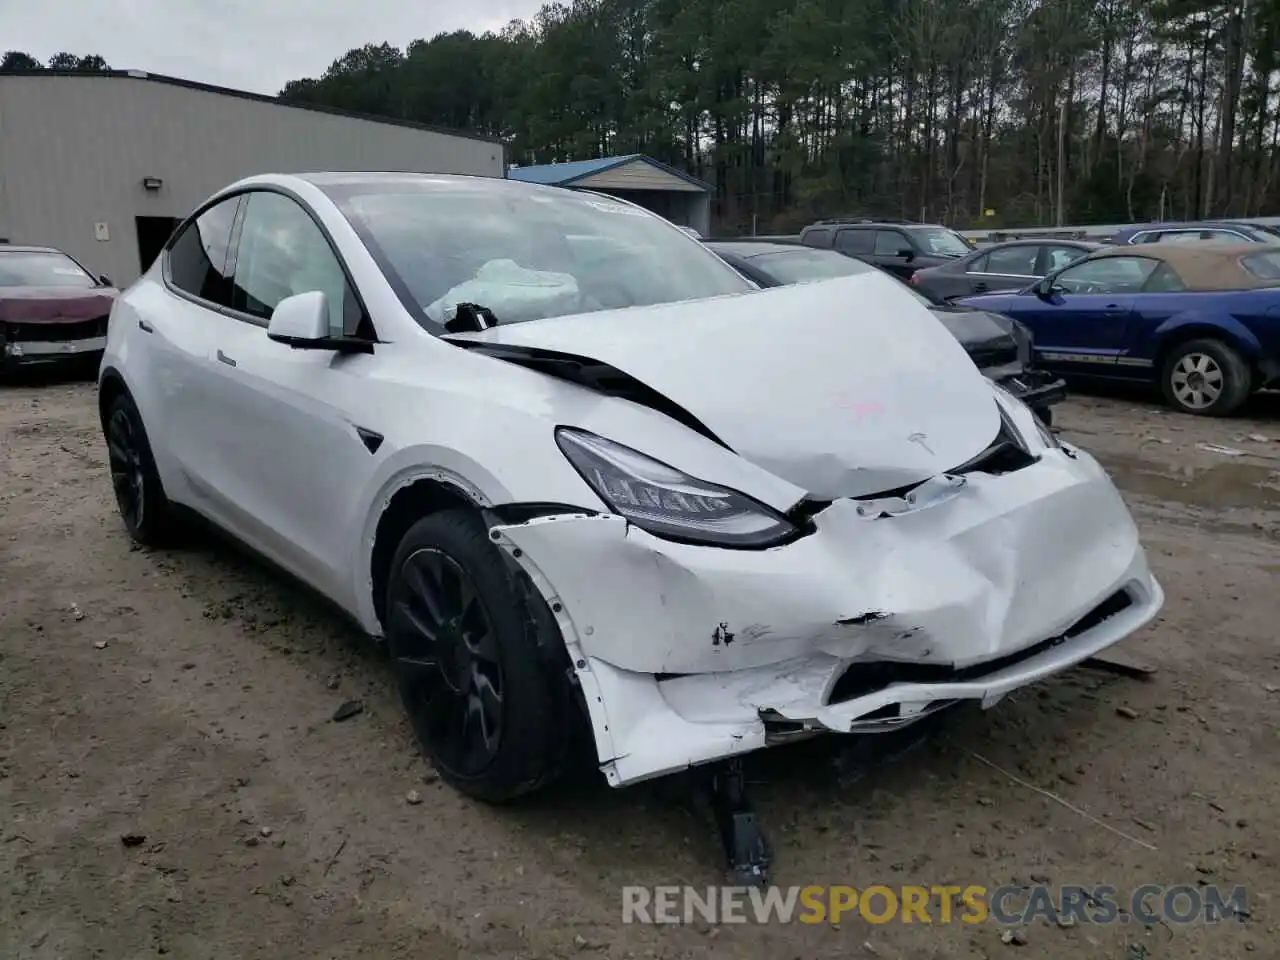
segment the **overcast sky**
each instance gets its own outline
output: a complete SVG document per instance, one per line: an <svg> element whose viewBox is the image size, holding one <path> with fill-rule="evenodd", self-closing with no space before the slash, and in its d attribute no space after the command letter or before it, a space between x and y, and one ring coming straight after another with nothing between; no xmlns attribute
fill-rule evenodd
<svg viewBox="0 0 1280 960"><path fill-rule="evenodd" d="M499 30L512 19L529 17L541 6L540 0L466 0L456 5L448 0L0 0L0 50L24 50L44 62L56 52L102 55L112 68L141 70L274 95L290 80L318 74L349 49L371 42L388 42L402 49L413 40L456 29Z"/></svg>

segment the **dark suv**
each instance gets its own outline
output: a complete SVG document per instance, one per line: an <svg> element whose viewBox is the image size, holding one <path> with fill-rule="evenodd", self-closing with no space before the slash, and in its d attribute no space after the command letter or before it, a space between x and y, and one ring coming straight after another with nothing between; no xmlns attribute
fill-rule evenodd
<svg viewBox="0 0 1280 960"><path fill-rule="evenodd" d="M804 228L800 235L800 242L807 246L833 250L865 261L905 279L910 277L917 269L948 263L973 251L975 246L955 231L940 225L915 223L910 221L861 218L819 220Z"/></svg>

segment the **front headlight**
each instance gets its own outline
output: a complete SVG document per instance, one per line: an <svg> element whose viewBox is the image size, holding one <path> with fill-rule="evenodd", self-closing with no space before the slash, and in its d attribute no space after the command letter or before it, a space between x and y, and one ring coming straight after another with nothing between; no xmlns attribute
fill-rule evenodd
<svg viewBox="0 0 1280 960"><path fill-rule="evenodd" d="M792 522L769 507L739 492L692 477L670 466L627 447L582 430L560 427L555 431L557 445L586 482L612 510L652 535L675 541L724 547L759 548L778 543L799 532Z"/></svg>

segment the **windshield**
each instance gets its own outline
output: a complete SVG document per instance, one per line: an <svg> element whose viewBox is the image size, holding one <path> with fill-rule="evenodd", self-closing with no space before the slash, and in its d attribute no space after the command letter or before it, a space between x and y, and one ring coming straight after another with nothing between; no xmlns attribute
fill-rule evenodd
<svg viewBox="0 0 1280 960"><path fill-rule="evenodd" d="M755 288L696 240L652 213L611 199L560 189L537 188L503 181L479 180L474 183L425 179L350 184L328 190L412 312L437 326L452 321L460 302L486 307L500 325L570 314L674 302L744 292Z"/></svg>
<svg viewBox="0 0 1280 960"><path fill-rule="evenodd" d="M92 288L98 284L70 257L60 253L40 251L0 251L0 287L47 287Z"/></svg>
<svg viewBox="0 0 1280 960"><path fill-rule="evenodd" d="M961 256L970 252L976 248L963 237L954 231L940 227L914 228L912 233L923 249L933 254L948 256Z"/></svg>
<svg viewBox="0 0 1280 960"><path fill-rule="evenodd" d="M763 254L751 258L751 263L764 273L783 284L794 284L868 273L878 273L898 279L892 275L864 262L836 252L814 249L799 248L782 252ZM899 280L900 286L924 305L932 307L934 302L917 290Z"/></svg>

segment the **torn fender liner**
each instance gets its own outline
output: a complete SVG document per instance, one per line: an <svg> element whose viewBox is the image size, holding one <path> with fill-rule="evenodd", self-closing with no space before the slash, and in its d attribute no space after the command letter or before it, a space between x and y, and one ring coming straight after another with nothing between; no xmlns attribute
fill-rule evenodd
<svg viewBox="0 0 1280 960"><path fill-rule="evenodd" d="M952 496L929 500L907 512L876 518L860 515L856 501L840 500L814 518L816 530L810 537L770 551L746 552L675 544L657 539L612 515L561 515L492 528L496 541L528 572L553 608L585 693L602 762L613 765L612 781L619 783L762 746L767 740L761 710L831 730L882 729L887 718L899 723L943 700L974 699L990 704L1011 689L1049 675L1121 639L1154 616L1163 601L1120 497L1092 458L1053 451L1032 467L1002 476L974 474ZM934 681L897 683L833 704L833 686L857 662L889 660L966 671ZM1129 607L1059 644L1028 650L1062 634L1121 589L1130 597ZM866 718L867 713L893 707L894 717ZM991 661L994 678L976 666Z"/></svg>

